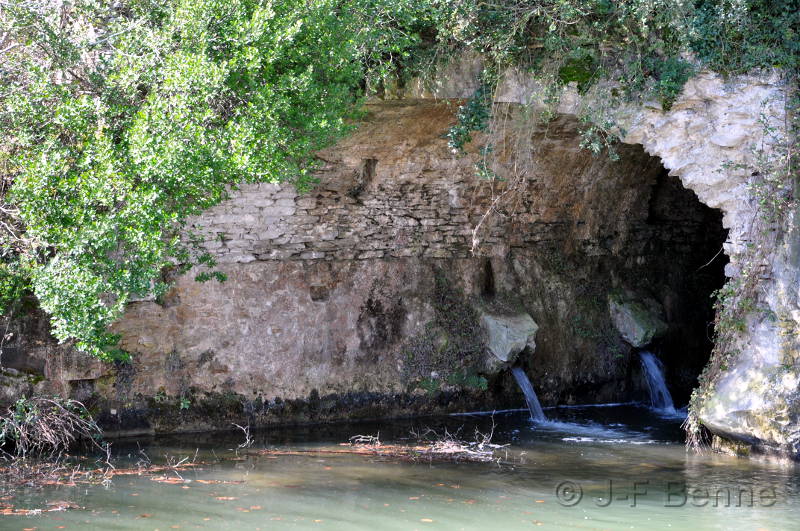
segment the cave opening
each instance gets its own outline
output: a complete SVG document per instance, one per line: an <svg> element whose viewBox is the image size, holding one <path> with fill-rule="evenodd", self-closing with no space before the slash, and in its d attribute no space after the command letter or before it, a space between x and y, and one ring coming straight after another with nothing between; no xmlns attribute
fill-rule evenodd
<svg viewBox="0 0 800 531"><path fill-rule="evenodd" d="M669 328L664 335L654 340L650 348L661 358L666 370L666 379L676 405L682 406L687 404L701 372L709 360L714 344L714 294L726 283L725 270L728 259L722 248L729 232L722 225L722 212L703 204L692 190L685 188L678 177L672 176L663 168L656 178L649 200L646 224L654 230L654 236L650 242L652 255L663 258L649 261L648 276L655 285Z"/></svg>
<svg viewBox="0 0 800 531"><path fill-rule="evenodd" d="M577 136L570 120L561 119L541 138L536 181L529 182L526 192L528 218L517 215L518 236L505 263L495 261L492 288L487 290L487 272L481 267L479 290L484 298L517 301L538 325L534 349L519 358L545 405L632 401L647 402L649 398L640 355L643 350L653 352L664 365L666 382L677 407L685 407L714 348L714 293L724 286L727 258L722 248L728 236L721 211L708 206L667 169L659 157L648 154L641 145L620 145L617 162L571 147ZM660 331L643 338L631 338L620 327L613 307L617 301L623 302L635 322L636 307L658 317ZM499 385L514 393L516 387L507 375Z"/></svg>

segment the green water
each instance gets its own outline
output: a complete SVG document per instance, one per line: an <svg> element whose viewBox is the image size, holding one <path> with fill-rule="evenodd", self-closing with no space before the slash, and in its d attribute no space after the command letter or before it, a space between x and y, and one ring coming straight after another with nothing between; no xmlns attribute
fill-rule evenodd
<svg viewBox="0 0 800 531"><path fill-rule="evenodd" d="M680 419L659 417L643 407L619 406L615 407L552 409L546 412L554 423L534 426L524 413L495 414L494 442L510 445L497 453L500 463L413 463L349 455L236 456L234 449L242 435L197 435L140 442L142 451L155 462L186 456L207 463L194 470L179 472L185 483L161 483L144 476L118 476L107 486L54 487L20 492L14 503L16 507L44 507L49 500L68 500L84 509L0 518L1 529L296 529L526 529L533 528L594 530L607 529L693 529L781 530L800 528L800 477L795 466L753 461L712 454L698 455L686 452L681 441ZM461 430L461 438L470 439L476 428L488 432L493 421L487 416L462 416L410 421L291 429L257 434L252 448L302 449L331 448L355 434L379 434L382 441L401 441L414 429ZM118 467L142 457L138 445L115 443Z"/></svg>

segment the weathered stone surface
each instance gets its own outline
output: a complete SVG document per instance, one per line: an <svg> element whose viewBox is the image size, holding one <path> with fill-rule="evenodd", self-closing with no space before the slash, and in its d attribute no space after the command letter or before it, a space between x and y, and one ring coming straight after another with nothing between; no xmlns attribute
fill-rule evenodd
<svg viewBox="0 0 800 531"><path fill-rule="evenodd" d="M480 323L487 335L487 350L490 356L487 356L486 367L487 372L494 373L514 363L518 355L527 347L533 352L535 348L535 336L539 327L530 315L526 313L505 315L488 313L485 309L480 315Z"/></svg>
<svg viewBox="0 0 800 531"><path fill-rule="evenodd" d="M42 382L40 377L22 372L11 368L0 369L0 405L10 405L21 397L30 396L44 392L47 388L47 384Z"/></svg>
<svg viewBox="0 0 800 531"><path fill-rule="evenodd" d="M664 335L668 331L668 326L663 319L663 310L657 301L647 297L638 298L617 293L611 293L608 299L608 306L612 321L614 325L625 341L635 348L641 348L648 345L655 339Z"/></svg>
<svg viewBox="0 0 800 531"><path fill-rule="evenodd" d="M728 368L716 382L713 393L703 401L700 413L703 422L717 434L753 446L758 449L796 458L800 456L800 229L794 224L773 255L773 266L771 276L761 282L768 289L766 300L769 308L775 308L774 319L765 314L749 316L745 333L732 347L740 353L730 359ZM792 220L798 219L798 212L794 212Z"/></svg>
<svg viewBox="0 0 800 531"><path fill-rule="evenodd" d="M543 126L524 122L525 114L512 107L500 110L512 125L507 137L492 138L499 154L496 170L506 180L492 183L475 178L474 166L480 157L473 145L466 156L452 156L444 136L457 108L444 101L393 101L369 105L367 120L353 135L321 154L320 184L303 197L286 185L244 185L228 200L193 220L229 280L223 283L195 283L193 271L181 278L163 300L135 302L115 328L134 360L76 380L62 380L66 394L93 391L99 409L110 413L102 418L115 430L169 431L229 427L231 423L304 422L441 412L466 407L492 407L520 398L511 381L483 367L472 367L492 381L487 392L453 391L446 400L428 396L402 377L408 360L406 340L425 335L435 317L434 279L442 275L466 302L481 304L489 300L511 300L516 313L526 313L537 323L535 364L524 350L515 361L526 366L545 404L625 400L638 389L629 377L630 349L613 330L606 302L611 289L648 290L663 306L674 337L663 338L677 371L700 371L689 365L707 357L706 324L711 318L708 293L717 286L717 263L695 272L718 251L722 238L718 215L700 204L638 146L621 146L618 163L580 150L577 117L564 115ZM504 205L473 234L472 230L520 167L527 171ZM189 411L177 408L179 397L191 400ZM691 376L681 386L688 397Z"/></svg>
<svg viewBox="0 0 800 531"><path fill-rule="evenodd" d="M544 403L624 399L629 392L627 346L606 332L612 327L607 309L594 301L605 300L612 285L634 288L641 282L658 293L678 323L689 307L708 303L672 297L681 288L682 271L693 271L707 260L687 254L667 266L663 254L678 255L686 246L705 245L707 219L692 207L689 194L665 176L658 162L635 147L621 147L622 161L616 163L580 150L575 118L563 117L530 133L539 153L529 180L522 181L514 216L494 216L481 228L479 246L472 252L472 230L498 191L474 176L475 153L454 159L442 135L453 121L453 106L418 101L372 104L370 118L353 136L320 155L325 162L317 189L295 199L295 214L283 218L272 211L284 190L282 186L246 185L227 201L196 219L197 229L208 235L209 246L229 279L223 284L193 282L193 273L181 278L161 306L153 302L136 302L116 328L134 359L129 372L109 396L118 401L140 403L160 388L170 397L190 393L198 397L229 393L249 401L297 400L307 404L311 395L343 397L355 390L377 396L401 396L413 382L403 381L406 339L424 335L433 320L432 279L441 274L467 299L481 301L490 274L498 298L513 296L521 309L500 314L528 314L519 324L529 341L532 321L538 323L536 363L529 370L543 389ZM520 342L505 338L513 345L498 349L501 355L531 366ZM509 172L520 163L513 153L502 160L497 172ZM472 368L495 379L498 365ZM484 408L503 398L483 394ZM184 429L178 422L160 425L159 430ZM687 353L702 351L705 346L682 344ZM664 281L646 281L645 271ZM347 411L332 409L329 418Z"/></svg>
<svg viewBox="0 0 800 531"><path fill-rule="evenodd" d="M726 276L738 278L743 268L760 270L757 284L746 297L756 296L762 310L748 318L746 330L730 348L735 354L727 364L728 369L716 384L701 409L702 422L722 436L752 442L757 446L798 458L800 445L800 390L791 383L800 378L800 334L800 260L798 254L797 212L790 213L781 228L764 226L753 193L758 187L758 158L768 158L777 138L786 138L786 102L791 90L779 71L727 78L710 72L702 72L690 79L669 112L662 111L659 105L632 105L619 109L609 109L604 101L605 87L599 87L583 98L571 87L565 88L556 111L567 114L576 114L587 108L603 109L616 119L625 133L622 142L642 145L648 153L660 157L666 167L705 204L723 211L723 226L730 231L723 248L731 261L726 268ZM524 72L508 71L498 91L498 101L543 105L543 92L532 77ZM763 247L761 264L746 264L747 248ZM763 315L772 315L778 318L765 319Z"/></svg>
<svg viewBox="0 0 800 531"><path fill-rule="evenodd" d="M765 449L800 458L800 415L797 406L800 394L796 381L800 378L800 367L793 361L800 357L796 331L800 329L800 304L797 297L800 266L797 256L796 212L788 216L782 237L776 238L776 231L763 228L753 195L758 157L769 156L772 139L765 137L768 127L778 134L785 133L784 114L788 88L777 75L759 77L751 76L727 80L705 72L692 79L670 112L642 111L630 114L627 141L641 143L649 153L660 156L665 166L696 194L703 203L722 210L724 226L730 230L724 248L731 261L726 270L727 276L739 277L743 267L760 269L758 284L747 297L755 297L764 308L748 317L745 333L729 348L738 354L731 356L723 373L699 408L701 421L720 435L753 442ZM746 264L747 248L764 245L763 264ZM776 319L764 318L767 314L776 315ZM756 145L766 151L757 154Z"/></svg>
<svg viewBox="0 0 800 531"><path fill-rule="evenodd" d="M735 360L717 381L714 391L702 404L700 415L705 425L718 435L754 445L757 449L789 455L795 457L800 455L800 379L794 365L786 361L782 344L769 344L764 341L774 336L762 331L756 338L758 343L748 348L747 355ZM751 329L759 330L759 325L750 323Z"/></svg>

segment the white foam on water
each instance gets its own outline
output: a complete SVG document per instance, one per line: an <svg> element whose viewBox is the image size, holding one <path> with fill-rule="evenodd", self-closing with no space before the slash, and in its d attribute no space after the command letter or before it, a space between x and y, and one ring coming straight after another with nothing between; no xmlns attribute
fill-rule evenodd
<svg viewBox="0 0 800 531"><path fill-rule="evenodd" d="M614 439L603 439L591 437L565 437L560 440L567 442L588 443L615 444L647 445L650 444L660 444L659 441L651 440Z"/></svg>
<svg viewBox="0 0 800 531"><path fill-rule="evenodd" d="M628 438L634 438L645 435L639 432L630 430L624 425L617 424L613 427L592 422L582 423L555 421L536 422L537 429L547 432L563 433L573 437L583 437L622 440Z"/></svg>
<svg viewBox="0 0 800 531"><path fill-rule="evenodd" d="M543 409L568 409L572 408L576 409L585 408L595 408L614 407L623 406L638 405L638 402L631 401L631 402L600 403L598 404L584 404L564 405L548 406Z"/></svg>

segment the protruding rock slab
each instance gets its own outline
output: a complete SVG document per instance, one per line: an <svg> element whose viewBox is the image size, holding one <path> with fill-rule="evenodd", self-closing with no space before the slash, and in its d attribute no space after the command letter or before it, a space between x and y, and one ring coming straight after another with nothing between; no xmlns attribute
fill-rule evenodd
<svg viewBox="0 0 800 531"><path fill-rule="evenodd" d="M504 315L494 314L483 311L480 316L480 323L487 335L487 348L488 354L486 362L486 369L490 372L497 372L509 364L513 363L517 357L526 347L535 348L535 335L539 328L537 324L529 314L523 313L512 315Z"/></svg>
<svg viewBox="0 0 800 531"><path fill-rule="evenodd" d="M609 296L609 310L612 321L624 340L636 348L641 348L651 343L654 339L664 335L669 328L663 319L663 310L657 301L647 297L638 297L627 294L614 293Z"/></svg>

